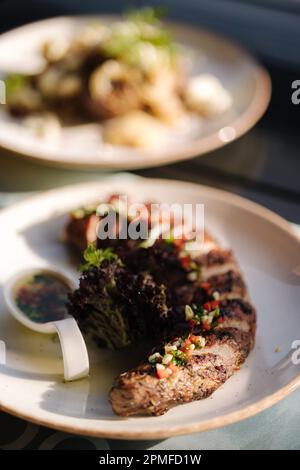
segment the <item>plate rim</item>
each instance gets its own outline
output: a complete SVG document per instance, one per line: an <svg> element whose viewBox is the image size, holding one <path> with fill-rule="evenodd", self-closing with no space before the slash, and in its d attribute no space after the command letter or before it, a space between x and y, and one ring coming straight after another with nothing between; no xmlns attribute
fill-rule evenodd
<svg viewBox="0 0 300 470"><path fill-rule="evenodd" d="M48 166L63 168L85 169L126 170L147 168L170 164L198 157L223 147L233 142L239 138L252 128L262 117L268 108L271 99L272 91L272 84L270 75L266 68L245 48L229 38L210 29L200 26L199 27L185 22L166 20L165 23L170 26L187 28L196 33L201 31L210 36L218 39L244 57L248 62L252 64L255 82L255 92L252 100L247 108L239 117L234 119L228 126L234 128L235 132L235 137L227 142L222 141L218 137L218 130L205 137L201 137L191 142L185 144L184 148L174 149L170 153L166 152L151 161L151 148L149 151L140 149L140 161L127 159L124 163L114 163L113 159L110 161L104 161L85 163L82 161L72 161L60 160L57 156L47 157L48 156L41 157L38 150L31 152L21 151L14 146L13 141L8 144L3 144L0 139L0 147L20 158ZM24 28L28 28L33 25L42 25L50 21L61 20L78 20L90 18L109 18L113 19L120 18L121 15L109 14L80 15L68 15L56 16L36 21L30 22L2 33L0 40ZM143 158L149 153L146 163Z"/></svg>
<svg viewBox="0 0 300 470"><path fill-rule="evenodd" d="M250 417L271 407L296 390L300 385L300 371L292 380L275 392L252 404L235 411L199 423L175 425L164 431L160 431L158 427L152 430L135 431L99 430L92 427L85 428L76 417L72 418L78 425L55 423L55 419L49 422L46 418L37 417L28 412L21 412L3 403L0 395L0 410L27 421L53 429L78 435L83 435L93 437L129 440L141 440L162 439L168 437L212 430L232 424ZM146 180L155 184L172 185L176 184L184 187L204 192L209 197L220 198L231 204L261 217L282 230L300 246L300 239L289 222L275 212L255 202L231 192L209 186L190 182L159 178L147 178L138 176L136 182ZM36 200L60 191L72 191L82 188L92 186L100 188L102 182L117 181L118 175L103 180L62 186L42 192L36 195L27 197L23 200L15 203L0 211L0 217L16 209L21 209L23 205L27 205ZM124 176L120 183L126 183Z"/></svg>

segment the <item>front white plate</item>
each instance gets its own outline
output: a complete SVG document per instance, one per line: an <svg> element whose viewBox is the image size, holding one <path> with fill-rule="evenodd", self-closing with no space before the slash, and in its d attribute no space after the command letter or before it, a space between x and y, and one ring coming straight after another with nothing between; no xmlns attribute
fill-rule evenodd
<svg viewBox="0 0 300 470"><path fill-rule="evenodd" d="M0 339L6 343L6 365L0 365L0 405L2 409L21 417L51 427L75 433L129 439L161 438L171 435L210 429L245 418L273 404L295 389L300 384L300 365L294 365L290 359L292 342L300 338L300 318L299 314L300 296L300 242L292 232L288 223L273 213L255 204L225 192L194 184L152 179L115 177L98 183L78 185L51 191L22 202L0 213L1 236L0 257L0 284L15 272L28 266L51 263L61 268L75 269L65 247L59 238L65 222L67 210L114 192L127 192L139 201L155 197L156 201L186 203L205 203L205 226L225 245L233 248L245 274L251 297L258 310L258 328L255 348L240 371L208 399L176 407L163 416L157 417L119 418L112 413L107 397L113 378L120 372L137 362L137 353L113 353L88 345L91 367L90 378L72 383L63 383L59 344L54 338L29 331L10 317L0 298ZM279 347L281 352L274 352Z"/></svg>
<svg viewBox="0 0 300 470"><path fill-rule="evenodd" d="M270 82L267 72L261 67L246 53L238 47L221 37L193 27L172 23L170 26L178 43L184 48L183 54L189 65L189 75L193 76L202 73L213 73L230 92L233 101L232 108L221 117L201 122L198 118L189 118L179 125L170 129L166 143L151 151L114 146L103 143L99 126L95 124L67 127L57 139L46 140L38 137L9 116L4 106L0 106L0 145L18 153L44 163L74 167L125 168L139 168L153 166L187 158L205 153L232 141L252 127L266 109L270 96ZM34 72L41 68L40 50L41 44L48 39L61 36L71 37L85 25L98 20L109 23L117 17L110 16L95 16L91 17L67 17L55 18L30 24L4 34L0 37L0 78L4 79L7 73L13 71Z"/></svg>

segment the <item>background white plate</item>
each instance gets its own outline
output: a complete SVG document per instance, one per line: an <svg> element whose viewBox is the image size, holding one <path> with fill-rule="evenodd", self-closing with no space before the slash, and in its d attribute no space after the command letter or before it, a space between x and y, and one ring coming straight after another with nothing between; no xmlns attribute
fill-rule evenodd
<svg viewBox="0 0 300 470"><path fill-rule="evenodd" d="M171 131L167 142L158 149L149 151L108 145L102 142L98 126L94 125L76 126L65 128L60 138L48 140L40 139L23 127L6 113L5 106L0 106L0 145L8 149L43 163L75 167L124 168L139 168L152 166L184 159L213 150L235 139L254 125L264 112L269 102L271 86L269 77L266 71L256 63L252 57L235 45L221 37L187 25L169 23L177 42L184 47L184 56L189 58L191 76L201 73L213 73L229 91L233 100L232 108L221 117L200 123L199 119L188 120L184 125ZM39 50L43 42L51 37L64 36L71 36L83 27L96 19L109 23L118 16L99 16L87 17L62 17L36 22L11 31L2 35L0 39L0 78L4 79L6 72L14 71L34 72L42 66Z"/></svg>
<svg viewBox="0 0 300 470"><path fill-rule="evenodd" d="M206 227L225 245L233 248L245 274L251 297L258 311L258 328L255 348L240 371L236 374L208 399L176 407L163 416L157 417L120 418L113 414L107 399L107 393L115 376L137 361L136 354L113 353L90 346L91 377L74 383L62 383L62 363L56 359L60 352L58 342L50 338L27 330L10 317L0 298L0 339L7 343L7 364L0 366L0 407L7 412L44 425L74 433L129 439L163 438L171 435L210 429L245 418L275 403L300 385L300 365L293 365L290 359L292 341L300 339L300 319L299 315L300 295L300 241L292 232L288 223L268 210L246 200L222 191L194 184L151 179L114 177L97 183L74 186L48 192L20 203L0 213L1 236L0 255L0 281L1 285L14 272L27 266L53 263L60 267L75 270L65 247L59 239L66 218L65 211L85 202L100 199L111 192L122 191L128 193L138 200L153 199L153 193L157 201L184 203L188 202L205 204ZM279 345L281 352L274 352Z"/></svg>

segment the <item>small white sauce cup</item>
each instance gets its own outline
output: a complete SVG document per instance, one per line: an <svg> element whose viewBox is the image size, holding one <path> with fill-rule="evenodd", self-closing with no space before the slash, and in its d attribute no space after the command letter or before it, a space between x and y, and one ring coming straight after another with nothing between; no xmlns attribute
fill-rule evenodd
<svg viewBox="0 0 300 470"><path fill-rule="evenodd" d="M64 270L46 266L48 267L40 267L28 268L17 273L10 278L5 282L3 290L5 303L10 313L20 322L25 326L37 332L47 334L57 333L59 337L62 351L64 368L64 377L65 381L71 381L86 377L89 373L89 360L85 342L75 319L71 316L67 314L61 320L55 320L44 323L35 322L29 319L18 306L16 302L16 290L21 281L41 273L52 276L60 280L69 287L71 291L77 288L77 283L70 273Z"/></svg>

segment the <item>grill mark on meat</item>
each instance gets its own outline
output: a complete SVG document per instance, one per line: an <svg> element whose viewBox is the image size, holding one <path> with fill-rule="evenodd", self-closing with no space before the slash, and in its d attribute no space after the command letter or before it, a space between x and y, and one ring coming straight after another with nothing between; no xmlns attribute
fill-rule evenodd
<svg viewBox="0 0 300 470"><path fill-rule="evenodd" d="M247 321L231 319L228 319L224 321L216 328L218 329L231 328L235 328L245 332L249 332L250 330L250 326Z"/></svg>
<svg viewBox="0 0 300 470"><path fill-rule="evenodd" d="M217 247L203 254L201 250L201 254L194 257L194 261L201 267L201 274L203 280L207 280L212 277L223 274L225 274L230 271L234 272L239 273L239 267L233 254L231 250L225 250Z"/></svg>
<svg viewBox="0 0 300 470"><path fill-rule="evenodd" d="M221 298L233 298L233 296L237 298L242 298L247 296L246 287L242 275L238 272L231 270L230 271L209 277L207 280L210 283L212 290L217 290L220 294Z"/></svg>
<svg viewBox="0 0 300 470"><path fill-rule="evenodd" d="M247 315L253 315L254 310L255 311L253 306L248 302L242 299L237 298L237 299L232 300L229 302L225 301L221 302L221 307L222 309L226 315L231 315L233 311L234 312L239 311L244 314Z"/></svg>
<svg viewBox="0 0 300 470"><path fill-rule="evenodd" d="M237 265L236 264L232 262L233 263L226 263L220 266L221 265L216 265L209 268L202 268L201 274L202 276L203 281L205 281L216 276L220 276L229 272L234 272L239 275L239 270Z"/></svg>
<svg viewBox="0 0 300 470"><path fill-rule="evenodd" d="M249 333L250 349L252 349L254 345L254 341L256 330L256 311L252 305L248 302L242 299L226 299L221 302L220 306L220 310L224 320L218 327L218 329L228 328L229 327L241 330Z"/></svg>
<svg viewBox="0 0 300 470"><path fill-rule="evenodd" d="M217 248L209 251L208 253L204 254L199 254L201 255L195 257L195 261L200 265L207 268L221 265L230 262L235 262L233 254L231 250L224 250L217 247Z"/></svg>

